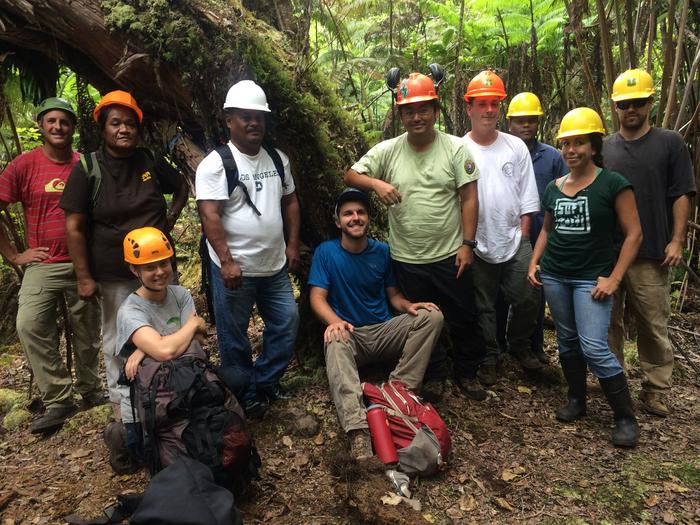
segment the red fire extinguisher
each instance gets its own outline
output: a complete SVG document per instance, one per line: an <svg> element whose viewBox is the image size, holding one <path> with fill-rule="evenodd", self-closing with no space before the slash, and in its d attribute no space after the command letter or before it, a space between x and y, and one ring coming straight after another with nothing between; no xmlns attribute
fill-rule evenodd
<svg viewBox="0 0 700 525"><path fill-rule="evenodd" d="M395 446L393 442L384 405L374 404L367 408L367 419L375 451L380 460L385 464L396 464L399 460Z"/></svg>

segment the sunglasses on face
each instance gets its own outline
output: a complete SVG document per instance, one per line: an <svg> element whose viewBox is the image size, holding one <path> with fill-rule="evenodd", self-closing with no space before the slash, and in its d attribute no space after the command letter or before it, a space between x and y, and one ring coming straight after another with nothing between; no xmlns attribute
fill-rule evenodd
<svg viewBox="0 0 700 525"><path fill-rule="evenodd" d="M616 107L621 110L627 110L632 106L638 109L643 107L649 102L649 98L642 99L637 99L625 100L616 102Z"/></svg>

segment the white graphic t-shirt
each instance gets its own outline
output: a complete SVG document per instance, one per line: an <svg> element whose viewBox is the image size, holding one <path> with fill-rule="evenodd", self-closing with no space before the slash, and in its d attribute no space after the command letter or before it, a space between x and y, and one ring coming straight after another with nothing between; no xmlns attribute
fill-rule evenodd
<svg viewBox="0 0 700 525"><path fill-rule="evenodd" d="M247 155L241 152L229 141L228 145L231 150L239 172L239 179L246 187L251 200L262 215L258 216L247 202L241 188L237 186L230 196L222 160L217 152L213 151L203 159L197 168L195 186L197 200L223 200L222 221L228 246L232 256L240 265L244 276L259 277L274 275L282 269L286 261L283 225L281 210L281 198L296 191L287 155L278 150L284 166L284 186L271 157L262 147L256 156ZM211 246L207 241L210 257L219 267L221 262Z"/></svg>
<svg viewBox="0 0 700 525"><path fill-rule="evenodd" d="M519 222L522 215L539 211L539 197L531 157L526 145L521 139L499 131L496 141L487 146L482 146L473 141L467 134L464 139L479 169L481 176L478 183L479 215L476 237L478 244L475 251L477 256L488 263L501 263L510 260L518 250L522 236Z"/></svg>

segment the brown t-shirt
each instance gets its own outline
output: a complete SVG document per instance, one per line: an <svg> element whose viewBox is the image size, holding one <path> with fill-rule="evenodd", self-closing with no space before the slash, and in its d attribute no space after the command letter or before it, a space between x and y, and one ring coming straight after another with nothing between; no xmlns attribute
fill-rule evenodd
<svg viewBox="0 0 700 525"><path fill-rule="evenodd" d="M101 174L101 185L94 207L92 203L92 190L82 163L78 162L71 171L59 205L63 210L88 215L88 248L90 256L90 268L94 279L98 281L132 280L133 276L123 258L123 240L127 233L136 228L151 226L166 232L166 202L163 194L175 193L180 185L179 173L162 158L153 160L147 151L139 147L130 158L113 158L102 147L96 152Z"/></svg>

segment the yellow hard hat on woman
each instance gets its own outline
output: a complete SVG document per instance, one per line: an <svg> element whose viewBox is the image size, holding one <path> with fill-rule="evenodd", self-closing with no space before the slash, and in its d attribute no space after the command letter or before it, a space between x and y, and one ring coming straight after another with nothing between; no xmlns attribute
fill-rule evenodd
<svg viewBox="0 0 700 525"><path fill-rule="evenodd" d="M594 133L599 133L605 135L606 131L601 118L597 112L590 108L584 107L580 107L569 111L562 119L556 139L558 140L563 138Z"/></svg>
<svg viewBox="0 0 700 525"><path fill-rule="evenodd" d="M508 118L522 116L539 116L543 115L542 107L539 98L534 93L528 92L522 92L513 97L508 107L506 117Z"/></svg>
<svg viewBox="0 0 700 525"><path fill-rule="evenodd" d="M124 260L128 263L136 265L140 265L152 263L171 258L175 254L170 242L162 231L153 227L143 227L131 231L125 237L123 242Z"/></svg>

